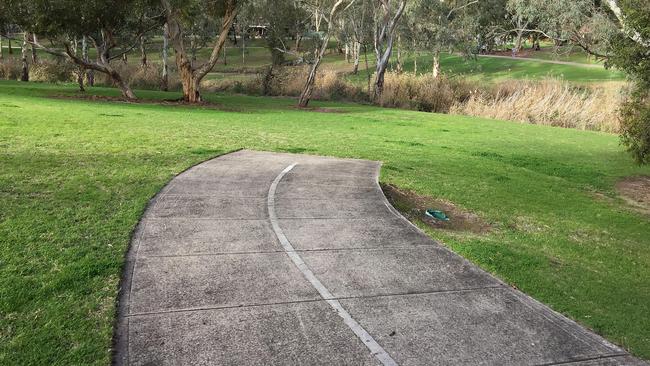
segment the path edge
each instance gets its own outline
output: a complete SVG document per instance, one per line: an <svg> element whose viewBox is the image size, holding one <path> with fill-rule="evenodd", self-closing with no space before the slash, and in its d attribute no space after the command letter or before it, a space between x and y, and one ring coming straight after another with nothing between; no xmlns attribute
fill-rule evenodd
<svg viewBox="0 0 650 366"><path fill-rule="evenodd" d="M245 148L234 149L198 162L189 166L171 177L160 190L157 191L148 201L143 210L138 222L131 231L128 247L124 253L120 277L118 284L116 302L113 323L110 353L111 365L118 366L129 365L128 333L129 329L129 317L128 319L130 295L133 273L140 241L135 242L143 233L146 225L143 221L144 214L156 203L157 198L167 190L174 179L192 169L206 162L239 152L245 150Z"/></svg>

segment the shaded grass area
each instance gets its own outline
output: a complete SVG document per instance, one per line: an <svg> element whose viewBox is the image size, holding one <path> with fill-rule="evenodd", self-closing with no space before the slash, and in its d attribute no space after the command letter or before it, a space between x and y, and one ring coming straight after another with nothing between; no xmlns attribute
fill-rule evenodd
<svg viewBox="0 0 650 366"><path fill-rule="evenodd" d="M75 87L0 82L0 295L0 364L108 364L118 281L130 235L149 199L173 176L193 164L238 148L304 153L379 160L384 162L380 180L423 195L451 201L461 209L477 214L493 228L486 235L425 230L457 252L533 296L645 358L650 358L650 218L631 210L617 197L613 186L622 176L650 175L650 168L634 166L613 135L473 118L377 108L350 104L314 103L316 107L335 108L343 113L324 113L295 109L292 99L213 95L205 95L218 107L190 107L45 98L49 95L76 95ZM142 91L138 94L147 99L174 99L179 94ZM95 88L91 92L102 95L116 95L115 90Z"/></svg>

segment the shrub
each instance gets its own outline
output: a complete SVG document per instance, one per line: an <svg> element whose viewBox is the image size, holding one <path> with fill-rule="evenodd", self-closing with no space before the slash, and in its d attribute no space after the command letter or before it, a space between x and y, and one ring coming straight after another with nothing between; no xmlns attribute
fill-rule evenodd
<svg viewBox="0 0 650 366"><path fill-rule="evenodd" d="M646 164L650 163L650 91L636 89L623 104L621 110L621 141L639 164Z"/></svg>
<svg viewBox="0 0 650 366"><path fill-rule="evenodd" d="M0 64L0 79L9 80L17 80L20 78L22 70L21 62L13 58L5 58Z"/></svg>
<svg viewBox="0 0 650 366"><path fill-rule="evenodd" d="M60 60L54 61L46 60L42 60L38 63L30 65L30 80L35 81L54 83L63 82L69 82L76 81L79 70L79 67L73 64Z"/></svg>

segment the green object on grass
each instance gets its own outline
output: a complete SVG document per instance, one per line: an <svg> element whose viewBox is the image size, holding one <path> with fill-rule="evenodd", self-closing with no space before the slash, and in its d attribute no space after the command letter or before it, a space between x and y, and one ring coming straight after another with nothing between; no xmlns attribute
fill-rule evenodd
<svg viewBox="0 0 650 366"><path fill-rule="evenodd" d="M428 216L438 220L445 221L449 221L449 217L447 217L445 213L441 211L437 210L427 209L425 213Z"/></svg>

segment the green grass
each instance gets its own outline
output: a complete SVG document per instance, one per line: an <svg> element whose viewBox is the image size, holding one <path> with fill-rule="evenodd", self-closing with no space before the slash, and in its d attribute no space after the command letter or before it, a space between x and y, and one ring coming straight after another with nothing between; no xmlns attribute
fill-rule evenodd
<svg viewBox="0 0 650 366"><path fill-rule="evenodd" d="M612 188L620 177L650 173L650 168L634 166L613 135L448 115L441 115L346 104L315 103L342 109L345 113L320 113L293 109L294 99L207 95L228 110L125 103L54 99L47 95L75 94L74 87L0 82L0 326L0 365L37 364L108 364L118 280L131 233L150 198L177 173L199 162L238 148L295 152L380 160L384 162L380 180L427 195L444 198L478 214L491 223L495 231L485 236L429 232L459 253L531 295L643 357L650 359L650 219L626 208ZM143 91L138 94L145 98L170 98L178 95ZM115 90L95 88L93 94L116 95Z"/></svg>
<svg viewBox="0 0 650 366"><path fill-rule="evenodd" d="M587 82L620 81L625 79L625 75L621 72L598 67L556 64L546 62L523 59L507 59L480 57L476 59L466 59L462 56L447 54L441 54L441 71L445 74L452 76L460 76L487 81L497 81L509 79L529 79L536 80L548 77L560 78L572 82ZM431 55L420 55L418 59L418 73L431 73L432 61ZM413 56L404 61L404 70L413 72L414 68Z"/></svg>

